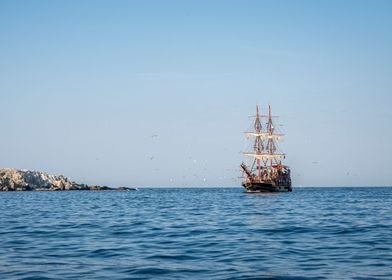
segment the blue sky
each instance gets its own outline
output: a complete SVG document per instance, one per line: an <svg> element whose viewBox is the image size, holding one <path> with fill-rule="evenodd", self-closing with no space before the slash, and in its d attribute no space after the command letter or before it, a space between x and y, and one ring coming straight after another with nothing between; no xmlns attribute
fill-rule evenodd
<svg viewBox="0 0 392 280"><path fill-rule="evenodd" d="M41 170L56 174L62 173L76 180L92 184L143 186L234 186L240 184L238 166L243 158L239 152L245 148L243 133L249 126L248 115L252 114L257 102L264 110L269 102L274 113L280 115L281 130L288 135L280 146L288 155L287 162L291 167L295 186L359 186L391 185L390 171L392 127L392 54L392 1L0 1L0 116L2 121L0 166Z"/></svg>

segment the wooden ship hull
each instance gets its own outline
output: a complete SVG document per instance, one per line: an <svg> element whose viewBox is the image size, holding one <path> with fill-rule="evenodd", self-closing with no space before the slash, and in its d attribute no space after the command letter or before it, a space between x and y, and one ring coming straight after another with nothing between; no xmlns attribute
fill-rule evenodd
<svg viewBox="0 0 392 280"><path fill-rule="evenodd" d="M274 184L276 183L270 182L260 182L254 183L246 182L248 183L243 183L242 185L245 189L246 194L247 193L263 193L284 192L291 192L292 190L291 184L279 185Z"/></svg>
<svg viewBox="0 0 392 280"><path fill-rule="evenodd" d="M280 152L276 142L282 138L283 134L279 133L273 120L274 116L271 115L271 109L268 105L268 115L260 115L259 112L258 106L256 106L256 115L254 116L255 120L253 125L254 129L251 131L244 132L247 138L252 137L252 146L247 152L243 152L244 156L252 158L250 165L242 162L240 166L243 174L242 178L246 179L242 183L246 193L260 193L283 192L292 192L291 179L291 173L290 168L282 163L282 159L286 158L285 154Z"/></svg>

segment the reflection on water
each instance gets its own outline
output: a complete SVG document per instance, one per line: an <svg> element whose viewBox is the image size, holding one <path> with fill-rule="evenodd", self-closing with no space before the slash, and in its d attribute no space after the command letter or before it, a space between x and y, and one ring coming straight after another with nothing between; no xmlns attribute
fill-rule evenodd
<svg viewBox="0 0 392 280"><path fill-rule="evenodd" d="M0 193L0 278L34 278L89 279L93 278L112 279L323 279L392 279L392 240L390 236L392 229L392 188L310 188L296 189L291 193L267 194L244 194L241 189L215 189L142 189L136 192L101 191Z"/></svg>

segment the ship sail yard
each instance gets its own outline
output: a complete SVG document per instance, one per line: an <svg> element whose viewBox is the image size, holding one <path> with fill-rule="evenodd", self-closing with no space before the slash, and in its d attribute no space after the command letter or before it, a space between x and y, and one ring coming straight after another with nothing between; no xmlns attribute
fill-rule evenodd
<svg viewBox="0 0 392 280"><path fill-rule="evenodd" d="M276 192L292 192L290 169L288 166L282 164L282 160L286 158L285 154L279 152L276 142L282 139L283 135L284 134L276 133L275 125L273 119L276 118L271 115L271 108L269 104L267 115L260 115L258 106L256 106L256 115L254 116L253 131L245 132L245 136L252 141L252 150L243 153L244 156L251 159L251 164L247 165L243 161L240 166L243 174L242 178L244 178L242 185L247 193Z"/></svg>

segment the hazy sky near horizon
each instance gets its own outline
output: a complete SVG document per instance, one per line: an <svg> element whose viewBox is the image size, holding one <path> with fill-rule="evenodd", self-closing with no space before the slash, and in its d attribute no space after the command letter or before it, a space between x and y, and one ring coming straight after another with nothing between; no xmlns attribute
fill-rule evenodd
<svg viewBox="0 0 392 280"><path fill-rule="evenodd" d="M269 102L274 113L280 116L281 129L287 136L280 146L288 155L287 163L292 169L294 186L359 186L391 185L392 127L392 1L5 1L0 2L0 91L1 109L0 166L31 169L69 176L73 179L91 184L142 186L239 186L239 168L245 143L243 133L251 124L247 116L253 114L257 103L264 110Z"/></svg>

